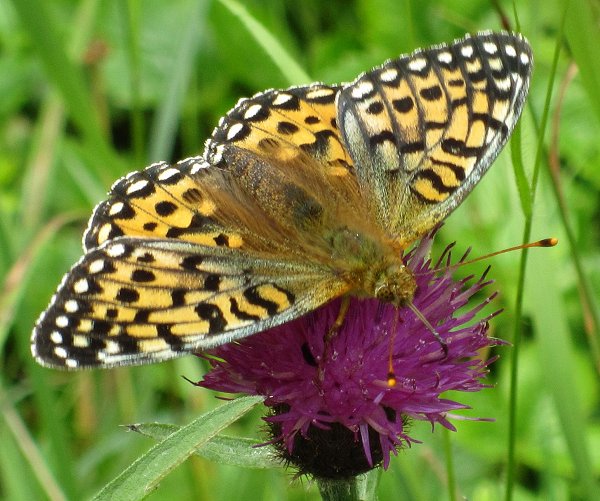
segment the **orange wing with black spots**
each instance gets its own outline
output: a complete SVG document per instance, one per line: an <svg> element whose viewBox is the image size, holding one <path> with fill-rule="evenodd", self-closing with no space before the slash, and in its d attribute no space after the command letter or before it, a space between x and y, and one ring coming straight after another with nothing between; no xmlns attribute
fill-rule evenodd
<svg viewBox="0 0 600 501"><path fill-rule="evenodd" d="M43 365L66 368L106 367L154 362L207 348L247 336L301 316L342 295L375 297L401 308L411 301L416 285L402 260L402 251L454 209L479 180L507 140L524 104L531 70L531 51L521 35L484 33L401 57L365 73L346 86L312 85L265 92L240 101L218 124L202 157L189 158L174 165L158 163L115 182L107 199L96 207L84 236L85 254L66 275L32 333L32 354Z"/></svg>
<svg viewBox="0 0 600 501"><path fill-rule="evenodd" d="M473 188L487 170L506 142L519 117L527 94L532 66L531 48L520 34L487 32L466 37L451 44L432 47L391 61L362 75L339 92L337 104L338 122L344 142L353 160L358 181L375 210L380 225L390 228L394 237L405 246L427 232L453 210Z"/></svg>
<svg viewBox="0 0 600 501"><path fill-rule="evenodd" d="M343 143L338 129L335 103L340 87L321 84L313 84L309 86L294 87L283 90L270 90L247 99L242 99L221 121L208 142L205 155L208 162L214 165L229 165L228 158L224 151L228 145L283 162L295 161L303 154L313 159L329 173L336 175L341 175L352 169L352 161L348 151Z"/></svg>
<svg viewBox="0 0 600 501"><path fill-rule="evenodd" d="M323 280L322 272L300 263L278 263L249 256L226 247L204 247L174 240L118 237L88 252L65 277L46 312L41 316L35 329L32 348L35 358L44 366L72 369L115 366L155 362L224 343L255 333L312 310L314 306L327 300L332 293L318 286Z"/></svg>
<svg viewBox="0 0 600 501"><path fill-rule="evenodd" d="M233 234L216 221L213 215L217 209L215 202L207 192L203 178L214 177L214 173L207 170L208 164L200 157L193 157L171 165L164 162L154 164L142 171L135 171L117 181L112 187L107 200L99 204L95 209L83 238L84 249L88 251L114 238L125 235L138 237L153 238L179 239L207 246L239 247L241 244L239 235Z"/></svg>

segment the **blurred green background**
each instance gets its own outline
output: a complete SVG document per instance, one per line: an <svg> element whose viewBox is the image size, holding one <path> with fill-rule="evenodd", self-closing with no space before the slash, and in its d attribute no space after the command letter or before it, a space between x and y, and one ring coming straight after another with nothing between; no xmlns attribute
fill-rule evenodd
<svg viewBox="0 0 600 501"><path fill-rule="evenodd" d="M206 368L193 356L153 366L70 374L41 368L30 358L29 333L63 275L81 254L80 238L91 211L118 177L158 160L176 160L200 153L217 120L241 98L268 88L319 81L345 82L382 61L421 46L453 40L467 32L517 26L510 1L461 0L245 1L247 17L232 14L230 1L166 0L6 0L0 3L0 498L11 499L88 499L153 444L151 440L125 431L121 424L158 421L185 424L202 412L219 405L214 393L193 387L180 376L198 380ZM454 421L459 431L449 434L458 495L473 500L503 499L509 481L514 499L592 499L600 474L600 413L598 329L598 299L600 288L600 3L590 0L520 0L516 7L521 31L529 38L535 54L535 71L520 134L461 207L445 223L433 254L438 255L447 243L457 241L457 256L470 246L474 257L528 240L557 235L560 246L530 251L523 288L519 284L522 270L520 253L511 253L458 270L458 276L481 273L488 263L500 295L482 316L504 307L504 313L490 322L492 335L516 343L493 350L501 358L491 366L490 388L476 394L454 396L473 407L462 416L494 418L496 422ZM164 480L149 499L320 499L315 485L282 470L242 470L193 457ZM381 479L380 499L444 499L447 495L443 430L415 422L411 434L423 442L399 453ZM256 409L229 432L261 438L260 409ZM540 174L534 197L522 181L529 183Z"/></svg>

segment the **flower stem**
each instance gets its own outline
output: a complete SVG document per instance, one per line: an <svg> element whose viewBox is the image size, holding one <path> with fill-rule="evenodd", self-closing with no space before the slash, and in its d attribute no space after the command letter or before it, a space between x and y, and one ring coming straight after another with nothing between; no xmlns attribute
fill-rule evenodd
<svg viewBox="0 0 600 501"><path fill-rule="evenodd" d="M456 490L456 484L454 472L454 464L453 459L451 438L451 434L450 430L444 429L443 437L445 454L446 462L447 480L448 494L448 498L452 501L457 501Z"/></svg>
<svg viewBox="0 0 600 501"><path fill-rule="evenodd" d="M316 480L323 501L377 501L377 489L381 472L381 468L376 468L368 473L347 479L325 479L321 478Z"/></svg>

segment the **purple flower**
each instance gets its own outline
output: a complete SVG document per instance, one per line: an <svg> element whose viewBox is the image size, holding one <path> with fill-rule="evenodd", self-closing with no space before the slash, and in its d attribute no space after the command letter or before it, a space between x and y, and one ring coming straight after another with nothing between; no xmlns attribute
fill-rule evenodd
<svg viewBox="0 0 600 501"><path fill-rule="evenodd" d="M329 341L323 341L340 310L339 299L303 317L256 335L214 349L207 357L213 369L197 385L224 392L263 395L271 413L266 417L274 444L285 459L305 473L327 478L345 478L367 471L380 463L387 469L391 453L414 442L407 430L410 420L426 420L455 431L448 418L450 412L468 407L439 396L448 390L475 391L487 386L480 381L487 372L487 362L477 358L478 350L499 343L487 336L488 321L495 313L476 323L468 325L475 315L495 294L470 310L458 312L474 294L490 283L484 276L470 286L465 283L473 277L458 281L452 279L450 270L436 271L441 261L433 265L428 257L433 239L433 232L407 255L405 261L415 275L417 287L413 303L447 343L448 352L446 357L430 329L408 308L397 309L374 299L353 299L342 327ZM395 386L388 384L390 351L396 380Z"/></svg>

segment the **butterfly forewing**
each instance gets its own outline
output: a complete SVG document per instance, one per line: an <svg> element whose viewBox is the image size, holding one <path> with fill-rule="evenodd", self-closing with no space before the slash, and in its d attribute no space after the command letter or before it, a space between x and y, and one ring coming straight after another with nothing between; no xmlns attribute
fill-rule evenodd
<svg viewBox="0 0 600 501"><path fill-rule="evenodd" d="M381 225L391 226L396 237L403 243L409 243L429 230L457 206L480 179L506 142L520 114L528 88L532 64L530 47L521 35L506 33L483 33L476 36L468 36L449 45L441 45L390 61L382 66L364 74L340 91L338 98L338 120L344 141L353 159L359 183L373 204Z"/></svg>
<svg viewBox="0 0 600 501"><path fill-rule="evenodd" d="M242 99L221 121L207 144L206 155L209 162L216 165L227 164L227 157L224 153L224 146L229 145L282 161L296 160L300 154L307 155L323 168L335 174L343 173L351 168L351 160L348 152L341 140L337 126L335 102L339 87L320 84L313 84L309 86L294 87L284 90L270 90L247 99Z"/></svg>
<svg viewBox="0 0 600 501"><path fill-rule="evenodd" d="M225 230L212 216L216 209L214 201L202 190L203 178L213 174L207 172L208 165L201 157L193 157L172 165L163 162L152 165L142 171L133 172L114 183L108 199L97 206L91 218L83 239L84 249L90 250L109 240L125 235L152 238L167 238L180 239L208 246L236 246L239 239L234 235L228 234Z"/></svg>

